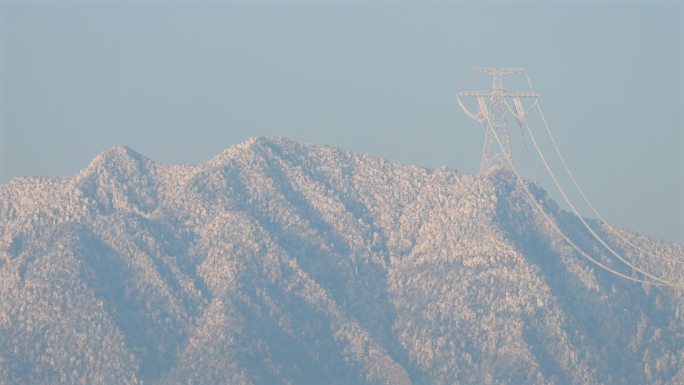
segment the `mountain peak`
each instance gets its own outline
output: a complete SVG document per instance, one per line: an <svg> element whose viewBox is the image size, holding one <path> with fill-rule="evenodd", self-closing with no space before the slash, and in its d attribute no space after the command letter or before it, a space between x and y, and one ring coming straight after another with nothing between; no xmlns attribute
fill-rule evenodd
<svg viewBox="0 0 684 385"><path fill-rule="evenodd" d="M118 145L101 153L99 156L105 159L110 160L127 160L131 159L136 160L146 159L144 156L130 147L125 145Z"/></svg>
<svg viewBox="0 0 684 385"><path fill-rule="evenodd" d="M282 137L271 137L251 136L243 142L229 147L207 162L210 165L219 165L247 154L254 156L262 156L266 153L272 152L274 149L279 152L283 150L291 150L293 148L311 146L288 138Z"/></svg>
<svg viewBox="0 0 684 385"><path fill-rule="evenodd" d="M130 209L134 207L140 211L150 211L156 207L157 182L156 177L156 163L127 146L116 146L97 155L86 168L76 175L72 182L84 195L91 198L96 203L99 210L106 212L126 207Z"/></svg>
<svg viewBox="0 0 684 385"><path fill-rule="evenodd" d="M137 168L145 164L152 163L152 161L129 147L124 145L118 145L97 155L83 171L83 173L88 174L95 172L99 170L108 169Z"/></svg>

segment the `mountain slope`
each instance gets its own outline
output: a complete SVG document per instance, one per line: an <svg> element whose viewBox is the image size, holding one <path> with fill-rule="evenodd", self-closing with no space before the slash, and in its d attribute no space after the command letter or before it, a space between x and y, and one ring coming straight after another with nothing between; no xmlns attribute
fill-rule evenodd
<svg viewBox="0 0 684 385"><path fill-rule="evenodd" d="M679 311L683 296L677 290L639 285L612 276L576 254L535 211L512 175L505 173L484 176L394 164L381 159L332 148L307 145L283 139L252 138L199 165L160 165L123 146L98 155L82 172L70 178L16 178L0 188L0 384L48 383L361 384L514 384L641 384L684 383L684 321ZM624 236L650 253L640 256L606 231L606 224L591 223L637 266L674 281L684 282L683 264L669 260L684 255L683 246L656 241L619 228ZM536 186L533 192L559 224L581 247L612 266L617 266L572 216L562 211Z"/></svg>

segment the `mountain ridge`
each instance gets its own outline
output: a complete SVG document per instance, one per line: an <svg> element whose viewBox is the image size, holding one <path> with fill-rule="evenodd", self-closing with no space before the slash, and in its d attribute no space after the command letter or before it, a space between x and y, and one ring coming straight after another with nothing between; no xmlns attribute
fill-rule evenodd
<svg viewBox="0 0 684 385"><path fill-rule="evenodd" d="M14 178L0 189L0 383L313 383L445 384L450 383L579 383L651 384L684 382L684 323L678 309L683 297L677 290L638 285L610 275L573 252L534 209L512 174L469 175L445 168L433 169L401 164L332 147L304 144L284 138L251 138L198 165L167 165L154 162L124 145L104 152L74 176L62 178ZM604 263L616 265L572 215L561 210L540 187L532 185L533 194L567 234ZM593 226L643 268L674 281L684 281L680 264L630 252L628 246L606 231L608 225L591 220ZM625 230L624 235L653 254L671 259L684 255L682 245L651 240Z"/></svg>

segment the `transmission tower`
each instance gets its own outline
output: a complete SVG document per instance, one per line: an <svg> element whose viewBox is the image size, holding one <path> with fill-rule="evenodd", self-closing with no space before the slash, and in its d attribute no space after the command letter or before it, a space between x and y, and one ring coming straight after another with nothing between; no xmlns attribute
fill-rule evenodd
<svg viewBox="0 0 684 385"><path fill-rule="evenodd" d="M485 173L497 168L510 169L509 160L512 164L512 159L506 115L506 98L517 98L526 97L537 98L538 96L535 92L525 91L506 91L503 87L503 77L509 75L524 71L524 68L489 68L475 67L472 71L486 74L492 76L492 89L488 91L461 91L458 95L458 103L463 110L470 118L483 125L485 132L484 148L481 163L480 173ZM461 97L472 97L477 99L478 111L476 115L470 112L461 101Z"/></svg>

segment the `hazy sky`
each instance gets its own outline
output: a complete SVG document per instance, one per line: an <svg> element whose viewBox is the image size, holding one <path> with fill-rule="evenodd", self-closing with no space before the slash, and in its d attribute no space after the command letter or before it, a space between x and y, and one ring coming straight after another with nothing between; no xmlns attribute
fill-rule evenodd
<svg viewBox="0 0 684 385"><path fill-rule="evenodd" d="M677 1L612 2L548 5L538 2L513 5L471 2L389 5L385 2L343 4L330 1L315 3L263 2L258 5L194 2L148 2L143 5L119 2L0 2L0 184L17 175L70 175L86 165L97 153L121 143L161 162L200 162L251 136L284 136L309 142L347 148L401 162L433 167L445 165L471 174L478 171L484 133L459 110L454 97L459 90L490 88L489 78L469 72L472 66L526 66L558 143L588 196L609 221L652 236L684 243L684 7ZM550 193L554 186L541 175L539 162L528 164L517 125L510 126L516 161L528 177L539 178ZM512 89L529 89L523 75L503 83ZM530 120L540 138L544 132L537 119ZM541 140L550 157L553 148Z"/></svg>

